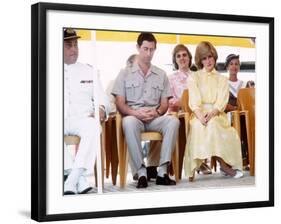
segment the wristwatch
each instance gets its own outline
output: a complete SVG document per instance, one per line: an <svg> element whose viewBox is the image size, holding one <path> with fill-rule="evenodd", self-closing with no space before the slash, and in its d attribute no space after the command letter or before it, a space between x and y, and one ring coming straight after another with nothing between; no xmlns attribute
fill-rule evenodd
<svg viewBox="0 0 281 224"><path fill-rule="evenodd" d="M100 109L104 111L105 112L106 112L105 109L106 108L102 105L100 105L99 108Z"/></svg>

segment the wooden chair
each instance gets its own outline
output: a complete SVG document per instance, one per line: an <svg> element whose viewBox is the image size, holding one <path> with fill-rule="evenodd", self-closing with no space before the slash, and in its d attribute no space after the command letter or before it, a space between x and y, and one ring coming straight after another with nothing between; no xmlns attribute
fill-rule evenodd
<svg viewBox="0 0 281 224"><path fill-rule="evenodd" d="M179 112L178 116L180 120L179 137L178 142L179 140L179 174L180 174L179 178L181 179L181 173L183 166L183 162L186 146L186 141L188 136L189 130L189 125L190 115L192 112L188 104L189 100L189 93L187 89L183 91L181 98L181 108L182 112Z"/></svg>
<svg viewBox="0 0 281 224"><path fill-rule="evenodd" d="M115 114L111 114L108 119L105 123L103 132L104 140L103 138L105 152L106 170L106 178L110 178L109 177L111 173L111 177L113 185L117 185L116 184L118 169L118 162L119 164L118 157L118 152L116 134L116 116Z"/></svg>
<svg viewBox="0 0 281 224"><path fill-rule="evenodd" d="M253 176L255 175L255 163L254 159L255 155L255 89L253 88L243 88L239 90L237 98L238 104L238 110L236 111L231 111L231 120L232 126L236 129L238 134L240 138L242 138L241 133L241 119L244 119L245 123L246 132L246 136L248 149L248 153L250 169L250 175Z"/></svg>
<svg viewBox="0 0 281 224"><path fill-rule="evenodd" d="M128 161L127 145L125 139L122 126L122 118L121 114L117 112L116 117L116 125L117 143L119 162L119 166L120 186L122 188L124 188L126 184L127 173ZM144 141L162 141L162 136L160 132L144 132L142 133L141 134L141 140ZM179 179L178 176L179 172L178 167L178 143L177 141L176 146L176 147L173 153L172 159L172 163L176 165L174 166L174 172L176 181L180 180Z"/></svg>
<svg viewBox="0 0 281 224"><path fill-rule="evenodd" d="M245 119L248 149L248 153L250 169L250 175L253 176L255 175L255 88L243 88L239 90L237 98L239 110L239 116ZM240 130L240 124L237 125L238 134L239 133L241 137ZM238 119L236 114L236 118L235 118L239 124L240 119Z"/></svg>
<svg viewBox="0 0 281 224"><path fill-rule="evenodd" d="M192 114L192 111L189 106L189 93L188 89L185 89L182 94L181 101L181 107L183 111L189 114Z"/></svg>

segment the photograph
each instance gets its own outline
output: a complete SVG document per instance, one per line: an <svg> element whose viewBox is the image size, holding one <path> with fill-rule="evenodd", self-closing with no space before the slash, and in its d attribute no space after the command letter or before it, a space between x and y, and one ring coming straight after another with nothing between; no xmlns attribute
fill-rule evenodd
<svg viewBox="0 0 281 224"><path fill-rule="evenodd" d="M183 168L183 158L189 130L188 119L185 123L185 112L190 112L187 98L184 103L186 107L179 105L184 91L188 86L188 76L198 69L192 60L192 55L195 55L195 48L199 43L208 41L216 46L218 58L215 66L217 71L229 79L230 90L225 93L231 96L224 110L228 117L231 126L235 127L241 139L241 147L239 143L239 157L243 159L239 169L245 173L243 180L230 183L228 177L226 184L214 179L214 183L206 182L206 186L195 186L194 184L189 187L211 187L249 185L254 184L254 158L249 159L249 146L252 147L253 138L248 141L250 131L254 132L254 112L250 113L253 123L250 129L249 117L247 113L247 130L245 124L245 114L241 112L241 119L235 120L238 108L237 98L240 88L253 88L255 84L255 38L210 36L146 33L157 41L157 51L153 52L151 60L155 61L160 68L164 68L165 73L169 74L168 78L172 96L169 100L169 107L164 114L169 115L176 113L180 123L178 138L178 174L174 175L174 179L181 179ZM112 182L105 182L103 193L121 191L113 186L117 183L118 160L120 163L120 186L124 188L125 184L124 175L125 169L121 173L121 168L127 167L128 161L117 157L122 154L120 142L124 142L124 136L116 137L116 132L123 132L123 130L117 131L118 127L122 129L121 122L117 126L116 124L122 117L120 111L116 109L115 100L112 90L119 71L126 67L131 68L136 62L140 54L136 46L138 36L142 33L98 30L85 30L69 28L64 28L64 42L74 42L77 47L77 56L74 63L83 63L90 68L94 66L98 69L99 85L107 91L97 93L100 101L100 105L109 105L104 108L110 118L104 122L103 134L104 146L103 150L106 160L106 177L112 180ZM156 179L161 146L155 139L146 139L140 143L148 168L147 179ZM68 95L79 87L74 85L73 89L69 89L67 73L74 61L69 61L67 53L64 53L64 75L64 117L64 121L69 123L65 123L64 130L71 123L69 112L77 110L67 108L74 103ZM155 105L147 101L154 95L152 86L147 99L140 99L145 86L138 85L144 79L140 75L140 80L136 80L137 85L126 86L126 96L136 92L132 97L138 100L137 105L131 105L137 108L149 107L155 110L158 106L158 98ZM197 168L197 173L208 175L202 177L209 178L213 167L216 172L216 159L209 154L204 157L207 161ZM130 163L128 179L128 186L134 185L133 181L138 180L136 172L132 173L134 169ZM81 86L82 95L86 87L90 85L90 92L87 96L93 94L93 82L87 83L79 79L76 84ZM73 161L69 155L71 151L65 147L64 156L66 174L70 168L69 161ZM86 184L84 188L88 189L89 193L98 191L90 188L94 185L93 175L86 175L92 184ZM72 154L77 154L77 149L70 138L75 138L69 134L63 141L72 143ZM94 58L93 54L98 55L94 65L90 65ZM249 110L249 105L243 105L244 108L239 110ZM171 190L181 188L177 183ZM161 81L155 80L156 89ZM92 124L93 131L99 128ZM162 189L158 186L157 190L169 190L166 188ZM80 97L77 106L81 107ZM92 163L89 170L94 171ZM157 150L157 156L152 150ZM148 151L153 154L147 156ZM250 176L246 182L246 175ZM189 188L183 184L182 188ZM111 52L106 55L102 52ZM89 74L91 81L93 75ZM69 51L65 47L63 51ZM233 115L230 111L236 111ZM72 193L78 190L72 189ZM95 155L92 161L96 160ZM134 192L137 190L132 187ZM252 95L254 100L254 91ZM103 121L104 117L99 119Z"/></svg>
<svg viewBox="0 0 281 224"><path fill-rule="evenodd" d="M32 118L32 153L31 174L32 178L31 215L33 220L46 221L125 216L274 206L274 153L273 130L274 118L273 86L274 74L273 64L274 58L274 19L270 17L259 17L127 8L45 3L38 3L32 6Z"/></svg>

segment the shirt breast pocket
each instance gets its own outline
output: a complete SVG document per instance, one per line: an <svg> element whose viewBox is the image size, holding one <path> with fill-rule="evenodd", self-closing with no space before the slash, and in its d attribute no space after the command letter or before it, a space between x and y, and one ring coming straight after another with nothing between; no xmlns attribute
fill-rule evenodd
<svg viewBox="0 0 281 224"><path fill-rule="evenodd" d="M91 82L87 82L89 83L83 82L85 83L80 83L80 93L84 95L91 96L92 96L93 92L93 83Z"/></svg>
<svg viewBox="0 0 281 224"><path fill-rule="evenodd" d="M127 101L133 101L137 100L140 96L141 92L141 87L139 82L135 80L129 80L125 82L125 86L126 96Z"/></svg>
<svg viewBox="0 0 281 224"><path fill-rule="evenodd" d="M164 86L160 84L154 83L152 85L152 98L155 100L160 100L162 93L164 90Z"/></svg>

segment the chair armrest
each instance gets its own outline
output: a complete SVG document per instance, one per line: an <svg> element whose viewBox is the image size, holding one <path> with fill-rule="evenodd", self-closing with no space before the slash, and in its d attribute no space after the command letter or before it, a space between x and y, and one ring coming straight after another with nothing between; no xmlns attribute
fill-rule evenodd
<svg viewBox="0 0 281 224"><path fill-rule="evenodd" d="M80 137L75 135L64 135L64 141L66 145L78 145L80 142Z"/></svg>
<svg viewBox="0 0 281 224"><path fill-rule="evenodd" d="M168 115L173 116L177 118L178 118L178 114L180 113L176 112L172 111L173 112L169 112Z"/></svg>
<svg viewBox="0 0 281 224"><path fill-rule="evenodd" d="M243 110L239 111L240 113L240 115L244 115L248 114L248 110Z"/></svg>
<svg viewBox="0 0 281 224"><path fill-rule="evenodd" d="M119 139L123 137L122 121L122 115L118 112L117 112L115 117L116 121L116 127L117 141L121 140Z"/></svg>
<svg viewBox="0 0 281 224"><path fill-rule="evenodd" d="M178 112L178 116L177 114L178 118L184 118L186 113L190 114L187 112Z"/></svg>

